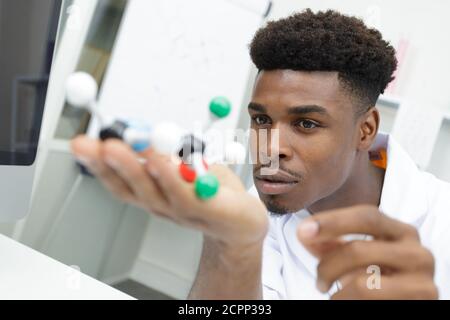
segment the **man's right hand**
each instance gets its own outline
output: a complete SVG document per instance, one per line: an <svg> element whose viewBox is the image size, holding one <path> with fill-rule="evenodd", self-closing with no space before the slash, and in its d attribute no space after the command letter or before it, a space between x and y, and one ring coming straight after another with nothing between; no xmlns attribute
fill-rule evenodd
<svg viewBox="0 0 450 320"><path fill-rule="evenodd" d="M267 231L268 223L267 211L259 199L248 194L237 176L224 166L212 166L211 171L218 177L220 184L220 189L215 197L206 201L201 200L196 197L192 184L185 182L180 176L177 165L167 156L150 151L142 155L148 162L144 165L138 161L137 155L129 146L118 140L112 140L104 142L84 136L79 136L72 141L72 150L74 154L93 174L97 176L108 190L122 200L140 207L151 213L171 220L180 225L200 230L210 239L225 248L240 248L261 247L262 243Z"/></svg>

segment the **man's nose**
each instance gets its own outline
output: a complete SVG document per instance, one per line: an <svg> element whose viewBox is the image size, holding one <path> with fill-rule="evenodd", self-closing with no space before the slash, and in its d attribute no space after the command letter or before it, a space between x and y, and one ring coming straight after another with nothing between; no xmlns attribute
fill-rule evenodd
<svg viewBox="0 0 450 320"><path fill-rule="evenodd" d="M275 124L270 131L269 139L268 144L268 154L271 159L284 160L284 161L289 160L292 156L292 151L290 143L290 139L293 137L290 137L289 129L285 125L279 124Z"/></svg>

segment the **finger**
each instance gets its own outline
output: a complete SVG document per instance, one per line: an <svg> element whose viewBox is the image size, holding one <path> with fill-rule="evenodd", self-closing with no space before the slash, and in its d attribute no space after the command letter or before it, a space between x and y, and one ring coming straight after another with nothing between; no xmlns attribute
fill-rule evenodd
<svg viewBox="0 0 450 320"><path fill-rule="evenodd" d="M100 179L106 189L122 200L135 204L136 202L136 198L133 192L125 181L118 176L113 170L106 165L102 159L102 143L96 139L92 139L85 136L80 136L71 141L71 145L72 151L79 161L88 168L89 171Z"/></svg>
<svg viewBox="0 0 450 320"><path fill-rule="evenodd" d="M166 218L174 222L179 222L176 218L168 215L166 210L161 211L156 208L149 209L147 201L144 202L134 194L134 192L130 187L118 174L115 169L112 169L111 166L107 165L103 159L103 142L96 139L92 139L85 136L80 136L72 140L71 146L73 152L80 162L81 162L94 174L99 178L107 190L108 190L119 198L145 210L150 211L154 214L161 217ZM143 153L142 156L146 156L147 153Z"/></svg>
<svg viewBox="0 0 450 320"><path fill-rule="evenodd" d="M96 163L100 158L100 148L101 150L100 144L101 144L98 140L90 138L84 135L81 135L71 140L71 148L72 152L77 159L82 163L87 165L91 165Z"/></svg>
<svg viewBox="0 0 450 320"><path fill-rule="evenodd" d="M361 205L352 207L322 212L306 219L299 225L297 234L300 241L306 245L313 242L319 242L326 241L344 236L350 234L361 234L370 235L377 239L391 240L406 239L418 242L419 238L417 231L414 227L391 218L379 212L377 207L365 205Z"/></svg>
<svg viewBox="0 0 450 320"><path fill-rule="evenodd" d="M362 268L365 269L373 265L379 267L384 274L384 270L416 272L422 271L432 276L434 272L434 260L432 254L427 250L419 245L408 243L395 243L379 241L351 241L334 250L323 257L320 262L317 269L318 273L318 287L320 291L327 292L333 283L341 278L345 275Z"/></svg>
<svg viewBox="0 0 450 320"><path fill-rule="evenodd" d="M234 174L232 170L225 166L216 164L211 166L210 167L210 172L216 176L221 183L221 185L223 185L227 187L236 191L245 192L247 191L241 181L236 174Z"/></svg>
<svg viewBox="0 0 450 320"><path fill-rule="evenodd" d="M345 286L351 282L356 277L363 275L367 275L374 272L374 270L378 271L378 269L373 269L377 267L378 266L371 266L370 268L366 267L353 270L339 278L338 282L341 288ZM381 275L381 270L380 273Z"/></svg>
<svg viewBox="0 0 450 320"><path fill-rule="evenodd" d="M129 146L118 140L108 140L103 145L103 149L102 156L105 162L110 167L126 182L133 191L142 207L148 210L159 212L167 212L168 206L167 199L149 175L142 164L138 160L136 155Z"/></svg>
<svg viewBox="0 0 450 320"><path fill-rule="evenodd" d="M332 240L320 242L314 242L308 243L305 247L311 254L320 259L322 259L323 256L332 251L335 250L346 243L346 241L342 239L332 239Z"/></svg>
<svg viewBox="0 0 450 320"><path fill-rule="evenodd" d="M147 170L153 178L155 182L166 197L171 208L170 212L172 220L180 224L197 229L203 232L207 231L208 229L212 213L216 211L214 207L208 207L207 214L205 212L204 202L197 199L193 184L187 182L183 180L179 172L178 165L173 158L166 155L162 155L156 152L149 152L147 155ZM214 200L207 203L215 202Z"/></svg>
<svg viewBox="0 0 450 320"><path fill-rule="evenodd" d="M372 279L373 275L360 276L356 277L340 290L333 295L330 299L337 300L354 300L358 299L369 300L393 300L404 299L408 300L417 299L438 299L438 290L433 282L432 278L418 274L396 274L389 276L381 276L377 279Z"/></svg>
<svg viewBox="0 0 450 320"><path fill-rule="evenodd" d="M194 226L198 229L203 230L207 230L209 225L221 219L222 215L229 212L225 207L229 205L229 201L223 201L224 193L225 190L221 189L215 197L207 201L199 200L196 195L194 185L183 180L178 170L178 166L170 157L153 152L148 157L147 168L161 189L168 199L176 219ZM224 224L221 225L226 228Z"/></svg>
<svg viewBox="0 0 450 320"><path fill-rule="evenodd" d="M168 202L178 207L185 203L191 203L196 200L194 194L194 190L193 185L184 181L179 173L178 168L171 160L170 157L153 152L148 153L146 170L147 170L158 185Z"/></svg>

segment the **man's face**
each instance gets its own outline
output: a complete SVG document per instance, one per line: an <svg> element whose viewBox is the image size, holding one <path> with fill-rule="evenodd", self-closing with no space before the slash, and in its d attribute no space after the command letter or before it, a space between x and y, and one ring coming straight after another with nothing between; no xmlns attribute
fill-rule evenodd
<svg viewBox="0 0 450 320"><path fill-rule="evenodd" d="M251 120L251 127L257 133L252 139L252 154L267 154L272 162L268 163L266 158L259 156L254 167L254 181L260 197L272 213L296 212L330 196L343 186L351 173L357 150L358 132L354 106L348 92L340 84L337 72L303 72L288 70L276 70L272 71L263 71L258 75L249 109ZM272 166L277 161L278 170L261 170ZM264 129L268 131L267 139L257 138L264 135ZM273 139L277 136L270 130L278 130L279 139Z"/></svg>

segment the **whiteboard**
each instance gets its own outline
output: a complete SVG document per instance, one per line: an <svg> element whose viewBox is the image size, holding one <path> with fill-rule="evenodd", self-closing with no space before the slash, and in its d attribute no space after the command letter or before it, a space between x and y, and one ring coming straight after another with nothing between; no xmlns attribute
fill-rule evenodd
<svg viewBox="0 0 450 320"><path fill-rule="evenodd" d="M208 106L211 99L216 96L224 96L231 100L233 107L231 115L225 120L217 124L216 129L236 128L251 67L249 52L249 45L254 34L261 25L264 14L269 7L270 1L262 0L188 0L129 0L112 56L99 97L98 108L102 113L112 117L144 120L152 124L164 121L172 121L180 125L186 130L191 130L209 118ZM92 123L89 133L96 134L97 123Z"/></svg>

